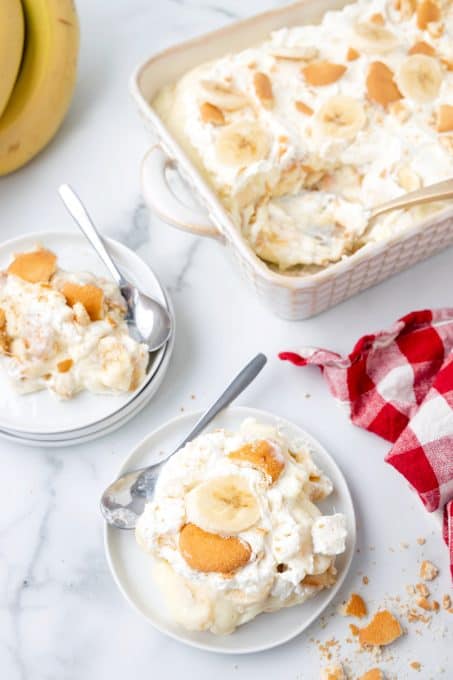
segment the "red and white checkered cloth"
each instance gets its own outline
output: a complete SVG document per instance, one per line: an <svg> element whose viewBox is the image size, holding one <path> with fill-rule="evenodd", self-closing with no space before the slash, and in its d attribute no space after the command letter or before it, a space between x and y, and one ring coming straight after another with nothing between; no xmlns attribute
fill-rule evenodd
<svg viewBox="0 0 453 680"><path fill-rule="evenodd" d="M390 329L362 337L347 358L323 349L305 348L298 352L283 352L278 356L299 366L314 365L320 367L333 396L348 407L352 422L392 442L393 446L385 459L406 478L413 489L417 492L428 511L443 511L443 534L450 552L450 568L453 579L453 309L414 311L397 321Z"/></svg>

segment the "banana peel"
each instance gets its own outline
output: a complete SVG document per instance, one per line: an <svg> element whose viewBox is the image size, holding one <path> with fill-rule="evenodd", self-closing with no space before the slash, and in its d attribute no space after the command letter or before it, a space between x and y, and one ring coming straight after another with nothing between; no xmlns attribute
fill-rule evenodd
<svg viewBox="0 0 453 680"><path fill-rule="evenodd" d="M26 31L26 42L21 67L12 93L0 119L0 176L9 174L27 163L46 146L61 125L70 104L76 80L77 60L79 48L79 26L74 4L71 0L22 0Z"/></svg>

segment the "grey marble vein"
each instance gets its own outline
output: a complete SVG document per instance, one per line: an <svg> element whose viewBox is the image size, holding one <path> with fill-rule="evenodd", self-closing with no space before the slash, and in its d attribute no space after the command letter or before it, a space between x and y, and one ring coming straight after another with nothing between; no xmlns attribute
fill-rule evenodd
<svg viewBox="0 0 453 680"><path fill-rule="evenodd" d="M123 242L129 247L135 251L149 240L149 232L150 220L149 209L143 201L140 201L134 209L132 217L132 229L128 231Z"/></svg>
<svg viewBox="0 0 453 680"><path fill-rule="evenodd" d="M46 488L46 506L41 518L36 536L36 542L19 585L17 586L8 606L11 618L14 640L14 646L9 647L18 671L18 677L22 680L27 680L27 674L24 656L22 652L22 640L20 631L21 619L21 613L23 609L23 598L25 590L30 586L37 587L33 583L34 571L41 556L46 550L47 527L55 507L55 490L54 485L62 466L61 460L52 454L46 454L45 459L51 470L49 475L44 484Z"/></svg>
<svg viewBox="0 0 453 680"><path fill-rule="evenodd" d="M140 198L136 204L131 213L128 214L124 221L126 226L112 226L110 232L112 236L134 251L138 250L141 246L148 242L149 238L150 217L149 210L145 203Z"/></svg>
<svg viewBox="0 0 453 680"><path fill-rule="evenodd" d="M226 17L230 19L236 19L240 16L225 6L219 5L210 4L204 5L205 4L187 2L187 0L168 0L172 3L177 4L181 6L187 7L191 7L195 8L199 10L207 10L220 15Z"/></svg>
<svg viewBox="0 0 453 680"><path fill-rule="evenodd" d="M191 244L189 248L185 259L184 264L177 277L175 284L169 287L170 292L174 293L178 293L182 291L187 285L187 275L193 264L195 256L201 245L201 240L197 239Z"/></svg>

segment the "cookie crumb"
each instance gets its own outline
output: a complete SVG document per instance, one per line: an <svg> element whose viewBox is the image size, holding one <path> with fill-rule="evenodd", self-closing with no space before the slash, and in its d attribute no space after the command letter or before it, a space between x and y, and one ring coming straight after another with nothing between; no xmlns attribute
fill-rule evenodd
<svg viewBox="0 0 453 680"><path fill-rule="evenodd" d="M344 673L342 665L337 665L333 666L329 666L321 670L321 680L346 680L346 677Z"/></svg>
<svg viewBox="0 0 453 680"><path fill-rule="evenodd" d="M359 680L384 680L384 676L382 672L379 668L374 668L372 669L371 669L361 676L360 676Z"/></svg>
<svg viewBox="0 0 453 680"><path fill-rule="evenodd" d="M426 584L422 583L418 583L415 587L417 591L422 597L426 598L430 596L430 592Z"/></svg>
<svg viewBox="0 0 453 680"><path fill-rule="evenodd" d="M342 613L346 616L353 616L358 618L362 618L366 616L367 612L366 604L365 603L361 596L356 593L352 593L343 608Z"/></svg>
<svg viewBox="0 0 453 680"><path fill-rule="evenodd" d="M451 598L450 595L446 594L445 594L442 599L442 605L443 609L448 610L451 608L452 604Z"/></svg>
<svg viewBox="0 0 453 680"><path fill-rule="evenodd" d="M423 580L428 581L434 580L437 576L439 572L438 568L431 562L427 560L425 560L421 563L419 575Z"/></svg>
<svg viewBox="0 0 453 680"><path fill-rule="evenodd" d="M418 598L416 603L418 606L426 611L430 611L431 609L431 605L427 599L426 597L422 597Z"/></svg>
<svg viewBox="0 0 453 680"><path fill-rule="evenodd" d="M18 254L8 268L6 273L11 274L31 283L48 283L55 272L57 268L57 258L54 253L39 247L36 251Z"/></svg>
<svg viewBox="0 0 453 680"><path fill-rule="evenodd" d="M364 585L368 585L369 583L369 579L365 574L362 578L362 582Z"/></svg>
<svg viewBox="0 0 453 680"><path fill-rule="evenodd" d="M401 636L403 632L400 622L390 611L385 609L377 612L369 624L359 630L359 641L362 646L366 646L377 647L389 645Z"/></svg>
<svg viewBox="0 0 453 680"><path fill-rule="evenodd" d="M97 286L91 284L81 285L67 281L62 287L61 292L65 298L67 303L71 308L80 303L84 307L91 321L101 321L104 317L104 291Z"/></svg>
<svg viewBox="0 0 453 680"><path fill-rule="evenodd" d="M354 624L349 624L350 632L351 630L352 635L356 636L359 634L360 628Z"/></svg>
<svg viewBox="0 0 453 680"><path fill-rule="evenodd" d="M439 603L435 600L431 601L430 603L426 597L422 597L417 600L417 605L421 608L427 611L438 611L440 607Z"/></svg>
<svg viewBox="0 0 453 680"><path fill-rule="evenodd" d="M418 662L418 661L414 661L409 664L411 668L417 671L420 671L421 667L421 663Z"/></svg>
<svg viewBox="0 0 453 680"><path fill-rule="evenodd" d="M426 539L424 537L421 537L417 538L417 543L420 545L424 545L426 543Z"/></svg>
<svg viewBox="0 0 453 680"><path fill-rule="evenodd" d="M410 609L407 615L407 618L410 623L421 622L425 624L429 623L431 621L431 617L427 616L422 615L424 614L419 613L413 609Z"/></svg>

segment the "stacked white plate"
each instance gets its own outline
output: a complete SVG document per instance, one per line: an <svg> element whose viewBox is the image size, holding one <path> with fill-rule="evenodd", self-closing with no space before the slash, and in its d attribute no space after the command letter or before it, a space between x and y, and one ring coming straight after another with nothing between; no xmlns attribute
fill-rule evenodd
<svg viewBox="0 0 453 680"><path fill-rule="evenodd" d="M85 391L67 401L60 400L46 390L25 395L18 394L10 383L5 370L0 365L0 437L22 444L36 446L65 446L78 444L97 438L118 428L144 408L160 386L169 363L173 347L174 333L169 341L159 350L151 355L146 378L136 391L118 396L92 394ZM59 267L68 271L86 271L109 279L109 273L82 235L47 232L39 232L0 244L0 270L6 269L14 253L30 251L38 244L51 250L57 255ZM109 250L125 276L145 293L151 295L165 305L173 316L170 300L150 267L132 251L118 242L107 239Z"/></svg>

